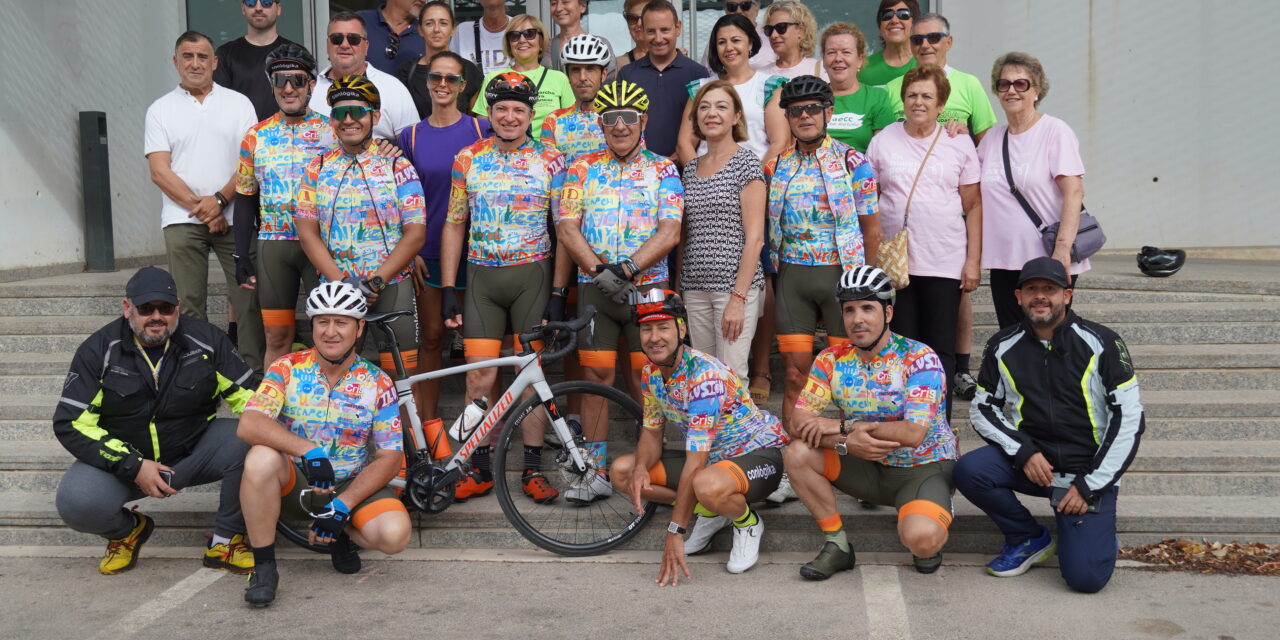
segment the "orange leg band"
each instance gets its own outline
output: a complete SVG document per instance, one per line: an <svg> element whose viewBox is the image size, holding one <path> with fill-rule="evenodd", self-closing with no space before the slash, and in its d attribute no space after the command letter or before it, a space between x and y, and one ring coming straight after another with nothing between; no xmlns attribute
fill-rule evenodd
<svg viewBox="0 0 1280 640"><path fill-rule="evenodd" d="M667 475L665 467L663 463L659 461L648 470L650 481L653 485L667 486Z"/></svg>
<svg viewBox="0 0 1280 640"><path fill-rule="evenodd" d="M630 352L630 364L632 369L638 371L642 370L644 366L650 363L651 361L648 356L641 352Z"/></svg>
<svg viewBox="0 0 1280 640"><path fill-rule="evenodd" d="M479 338L468 338L464 340L464 352L466 357L472 357L495 358L499 357L501 349L502 340Z"/></svg>
<svg viewBox="0 0 1280 640"><path fill-rule="evenodd" d="M613 369L616 364L616 352L610 351L585 351L580 349L578 352L579 360L581 366Z"/></svg>
<svg viewBox="0 0 1280 640"><path fill-rule="evenodd" d="M722 460L711 466L721 468L727 471L735 480L737 487L737 492L744 495L748 492L749 486L748 478L740 466L729 460Z"/></svg>
<svg viewBox="0 0 1280 640"><path fill-rule="evenodd" d="M898 520L900 521L908 515L920 515L925 516L939 523L944 529L948 529L952 521L952 515L949 510L937 504L927 500L917 499L909 502L902 506L898 512Z"/></svg>
<svg viewBox="0 0 1280 640"><path fill-rule="evenodd" d="M352 515L352 525L358 530L360 530L373 519L384 513L395 511L403 512L407 514L407 509L400 500L393 498L382 498L357 509Z"/></svg>
<svg viewBox="0 0 1280 640"><path fill-rule="evenodd" d="M827 448L822 450L824 459L823 476L830 482L835 482L840 475L841 467L840 456L832 449Z"/></svg>
<svg viewBox="0 0 1280 640"><path fill-rule="evenodd" d="M261 314L264 326L295 326L296 322L296 311L293 309L262 309Z"/></svg>
<svg viewBox="0 0 1280 640"><path fill-rule="evenodd" d="M785 353L812 353L814 336L805 334L791 334L789 335L778 335L777 338L780 352Z"/></svg>

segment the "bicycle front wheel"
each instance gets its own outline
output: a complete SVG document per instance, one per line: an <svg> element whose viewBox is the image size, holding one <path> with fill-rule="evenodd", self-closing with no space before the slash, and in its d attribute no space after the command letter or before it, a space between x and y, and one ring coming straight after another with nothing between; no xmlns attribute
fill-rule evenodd
<svg viewBox="0 0 1280 640"><path fill-rule="evenodd" d="M566 418L570 407L581 407L583 424L591 424L593 420L607 421L606 457L602 466L580 436L568 445L579 449L585 459L596 460L584 473L576 468L565 445L557 438L543 445L543 429L552 432L547 409L535 395L512 410L494 451L494 472L499 502L506 517L521 534L538 547L566 556L588 556L607 552L630 540L652 516L654 505L646 502L643 513L637 514L631 498L622 491L614 489L601 474L613 460L620 456L634 453L642 421L641 408L631 397L615 388L587 381L567 381L551 386L555 407ZM529 496L522 487L523 471L532 464L526 460L525 441L541 446L538 469L550 487L550 491L535 491Z"/></svg>

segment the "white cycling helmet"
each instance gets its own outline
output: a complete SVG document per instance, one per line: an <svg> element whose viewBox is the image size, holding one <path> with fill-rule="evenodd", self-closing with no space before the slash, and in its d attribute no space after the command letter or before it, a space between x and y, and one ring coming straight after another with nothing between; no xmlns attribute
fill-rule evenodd
<svg viewBox="0 0 1280 640"><path fill-rule="evenodd" d="M879 268L868 265L861 265L852 269L844 271L840 279L836 294L837 299L841 302L860 300L877 300L889 305L894 303L895 291L891 280L887 274Z"/></svg>
<svg viewBox="0 0 1280 640"><path fill-rule="evenodd" d="M367 312L367 308L364 297L358 289L348 283L339 281L331 281L323 283L310 292L306 302L306 312L309 318L313 318L319 315L340 315L363 320Z"/></svg>
<svg viewBox="0 0 1280 640"><path fill-rule="evenodd" d="M563 65L573 64L590 65L597 65L607 69L612 61L613 55L609 45L603 38L589 34L581 34L571 38L561 49L561 60Z"/></svg>

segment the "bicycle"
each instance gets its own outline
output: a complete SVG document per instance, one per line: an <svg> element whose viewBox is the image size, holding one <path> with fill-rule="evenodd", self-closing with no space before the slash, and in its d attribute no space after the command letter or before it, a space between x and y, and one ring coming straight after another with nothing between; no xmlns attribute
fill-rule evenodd
<svg viewBox="0 0 1280 640"><path fill-rule="evenodd" d="M541 365L561 359L575 349L577 332L590 323L595 308L589 307L575 320L543 324L517 336L524 348L519 354L407 376L391 320L413 311L370 314L365 319L368 326L377 326L387 340L379 348L390 351L395 365L398 404L406 409L410 424L404 431L405 468L402 477L393 478L389 485L402 490L401 499L409 510L425 514L441 513L453 503L454 485L468 473L470 457L488 438L503 416L509 414L493 449L493 471L497 496L504 515L520 534L538 547L565 556L595 555L612 550L635 536L654 513L653 505L647 502L642 513L636 514L630 496L616 490L612 496L583 506L571 505L562 497L548 504L538 504L522 495L519 478L523 469L523 430L528 419L551 427L560 442L543 447L543 467L554 469L547 477L562 493L569 488L585 488L597 473L605 471L596 465L584 445L584 436L573 433L557 407L569 406L568 395L593 395L605 398L604 409L612 419L609 432L634 448L642 421L641 407L620 389L586 381L567 381L549 385ZM520 372L446 462L432 456L447 436L442 425L432 443L427 440L411 388L418 382L494 367L514 367ZM276 529L286 540L321 553L329 547L309 543L307 522L290 523L281 518ZM545 349L536 352L529 345L541 340ZM517 401L530 388L534 396ZM562 341L562 346L546 351Z"/></svg>

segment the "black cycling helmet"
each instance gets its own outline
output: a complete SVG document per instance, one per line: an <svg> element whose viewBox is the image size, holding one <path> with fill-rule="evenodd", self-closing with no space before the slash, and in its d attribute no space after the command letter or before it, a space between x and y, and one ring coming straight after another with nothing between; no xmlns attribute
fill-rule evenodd
<svg viewBox="0 0 1280 640"><path fill-rule="evenodd" d="M894 305L895 290L891 280L885 272L877 267L869 265L860 265L852 269L844 271L840 279L836 292L836 297L839 302L845 302L859 300L873 300L878 301L885 305Z"/></svg>
<svg viewBox="0 0 1280 640"><path fill-rule="evenodd" d="M785 83L782 88L778 104L784 109L794 103L807 100L816 100L826 106L834 106L834 95L828 83L820 78L812 75L801 75Z"/></svg>
<svg viewBox="0 0 1280 640"><path fill-rule="evenodd" d="M358 100L366 102L369 106L376 110L380 110L380 95L376 86L365 75L349 75L342 77L333 83L327 90L327 104L332 107L336 102L347 100Z"/></svg>
<svg viewBox="0 0 1280 640"><path fill-rule="evenodd" d="M264 69L269 78L273 72L300 70L305 71L312 79L316 79L316 61L310 52L303 46L293 43L285 43L272 50L265 59Z"/></svg>
<svg viewBox="0 0 1280 640"><path fill-rule="evenodd" d="M1146 275L1154 277L1168 277L1178 272L1185 263L1186 251L1179 249L1164 250L1151 246L1143 246L1136 258L1139 269Z"/></svg>
<svg viewBox="0 0 1280 640"><path fill-rule="evenodd" d="M532 109L537 101L538 95L536 88L527 76L514 71L509 71L497 75L490 80L485 90L486 103L491 106L501 101L512 100L525 104Z"/></svg>

